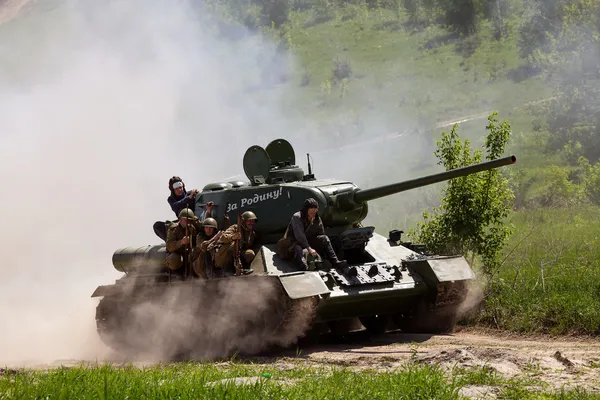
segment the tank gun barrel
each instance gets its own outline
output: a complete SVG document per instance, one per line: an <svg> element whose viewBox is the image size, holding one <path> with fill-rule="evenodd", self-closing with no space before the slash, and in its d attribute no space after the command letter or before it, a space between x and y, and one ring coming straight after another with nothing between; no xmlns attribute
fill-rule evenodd
<svg viewBox="0 0 600 400"><path fill-rule="evenodd" d="M414 179L396 183L367 189L360 189L354 192L344 194L338 197L338 204L343 209L351 209L353 205L358 205L365 202L409 190L420 187L429 185L459 177L512 164L516 163L516 156L512 155L494 160L484 162L431 175Z"/></svg>

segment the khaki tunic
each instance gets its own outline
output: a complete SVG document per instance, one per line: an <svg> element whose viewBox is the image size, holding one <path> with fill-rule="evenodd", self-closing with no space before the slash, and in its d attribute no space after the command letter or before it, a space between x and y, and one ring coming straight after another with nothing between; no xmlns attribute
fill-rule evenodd
<svg viewBox="0 0 600 400"><path fill-rule="evenodd" d="M186 235L186 228L177 223L168 228L166 242L166 251L169 253L166 258L166 265L172 270L178 270L183 264L183 257L186 247L189 248L190 245L183 245L182 240ZM187 228L192 244L193 249L195 246L197 233L201 227L201 224L198 220L192 223L188 221Z"/></svg>
<svg viewBox="0 0 600 400"><path fill-rule="evenodd" d="M207 262L214 263L214 246L218 239L217 235L222 231L218 232L211 237L206 236L203 229L196 237L196 246L194 249L194 253L193 257L194 261L194 272L200 277L206 279L207 277L206 272Z"/></svg>
<svg viewBox="0 0 600 400"><path fill-rule="evenodd" d="M221 268L232 267L234 264L234 242L233 235L238 232L238 227L236 223L224 231L217 243L215 257L215 266ZM242 228L242 236L240 240L239 247L240 252L243 256L244 260L247 264L251 263L254 258L255 254L252 248L255 243L256 237L256 232L252 231L248 231Z"/></svg>

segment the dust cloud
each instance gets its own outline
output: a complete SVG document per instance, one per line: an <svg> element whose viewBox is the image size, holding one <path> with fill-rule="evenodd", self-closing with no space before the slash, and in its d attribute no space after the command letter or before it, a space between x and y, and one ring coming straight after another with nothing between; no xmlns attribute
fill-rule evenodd
<svg viewBox="0 0 600 400"><path fill-rule="evenodd" d="M276 346L287 346L295 343L308 329L316 313L315 304L311 298L289 301L276 277L269 278L250 276L243 278L200 282L196 285L172 286L166 291L153 294L130 305L119 302L103 303L110 311L102 338L113 347L122 351L114 360L118 361L124 355L130 360L157 361L174 360L191 357L195 360L216 360L238 355L253 355ZM110 326L115 322L115 318L119 318L118 324L123 328L118 332L111 331Z"/></svg>
<svg viewBox="0 0 600 400"><path fill-rule="evenodd" d="M305 154L311 151L316 177L350 179L363 187L414 177L413 173L397 166L400 161L409 162L432 150L415 135L406 138L410 146L392 147L385 141L335 153L335 159L324 150L340 147L339 140L325 138L306 115L290 106L288 88L272 83L296 65L293 56L281 53L268 38L222 21L212 11L193 1L102 1L53 0L45 2L19 2L20 16L0 23L0 177L5 183L0 214L4 227L0 238L4 263L0 268L0 363L21 364L48 362L60 359L105 359L110 353L96 333L94 314L98 300L89 297L98 285L109 284L120 277L110 261L116 248L160 243L151 228L154 221L174 218L166 202L168 177L180 175L190 190L231 176L244 179L241 159L248 145L266 146L272 139L284 137L296 147L297 163L306 169ZM361 136L354 137L357 143L385 133L387 127L373 118ZM6 11L13 3L4 2L3 17L18 13ZM226 327L235 329L234 319Z"/></svg>
<svg viewBox="0 0 600 400"><path fill-rule="evenodd" d="M153 221L174 218L166 200L168 195L167 182L172 175L182 175L189 190L240 172L242 154L250 144L267 142L285 131L278 96L267 94L257 98L244 90L265 75L265 68L287 69L290 60L278 56L275 47L259 36L226 27L212 17L210 11L188 2L153 1L99 2L90 0L35 3L27 14L0 25L0 177L5 184L1 202L3 264L0 268L0 363L30 363L66 359L101 359L108 353L95 331L94 311L98 300L89 297L98 285L110 284L121 275L114 270L110 260L115 248L159 243L152 230ZM223 38L222 30L236 34L234 38ZM273 67L260 64L263 59L271 59Z"/></svg>

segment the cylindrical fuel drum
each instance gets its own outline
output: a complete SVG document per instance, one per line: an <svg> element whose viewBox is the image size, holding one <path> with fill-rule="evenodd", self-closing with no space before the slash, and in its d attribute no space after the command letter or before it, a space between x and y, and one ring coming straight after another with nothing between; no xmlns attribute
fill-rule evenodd
<svg viewBox="0 0 600 400"><path fill-rule="evenodd" d="M158 272L165 266L166 252L166 245L150 245L136 248L132 247L121 248L115 251L112 258L112 262L115 269L118 271L126 273L153 273Z"/></svg>

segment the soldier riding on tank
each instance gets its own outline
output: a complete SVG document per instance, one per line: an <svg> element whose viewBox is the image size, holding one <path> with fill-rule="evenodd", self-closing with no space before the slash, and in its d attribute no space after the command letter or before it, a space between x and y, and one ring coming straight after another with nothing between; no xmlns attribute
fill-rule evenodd
<svg viewBox="0 0 600 400"><path fill-rule="evenodd" d="M329 237L325 234L325 230L321 219L318 212L318 202L313 198L309 198L304 201L302 209L294 214L289 224L283 239L278 242L279 250L284 259L289 259L293 258L297 266L302 270L316 269L316 265L321 265L323 256L325 256L332 263L333 267L341 270L345 272L348 268L348 263L344 260L339 260L334 250Z"/></svg>
<svg viewBox="0 0 600 400"><path fill-rule="evenodd" d="M197 235L196 240L194 270L197 275L205 279L214 277L214 248L218 240L224 232L218 230L218 222L213 218L210 217L203 220L202 229Z"/></svg>
<svg viewBox="0 0 600 400"><path fill-rule="evenodd" d="M200 191L196 189L190 191L186 191L184 182L182 180L179 176L172 176L169 180L168 187L170 191L170 195L167 200L172 210L178 218L181 211L186 208L194 210L195 197ZM169 228L174 222L170 221L156 221L153 225L153 230L157 236L166 241L167 232Z"/></svg>
<svg viewBox="0 0 600 400"><path fill-rule="evenodd" d="M178 215L179 219L177 223L170 226L167 233L166 244L166 249L168 253L165 261L168 268L172 271L178 271L183 266L189 265L192 258L192 250L195 246L197 233L201 230L201 223L192 210L188 208L184 208Z"/></svg>
<svg viewBox="0 0 600 400"><path fill-rule="evenodd" d="M238 230L238 224L231 225L221 236L217 242L215 256L215 267L222 270L225 275L233 272L234 264L238 255L243 267L241 272L248 275L254 271L249 267L253 260L260 245L256 239L256 233L254 230L254 225L257 221L256 215L251 211L246 211L241 215L240 230ZM235 254L235 249L236 241L238 241L238 254Z"/></svg>

